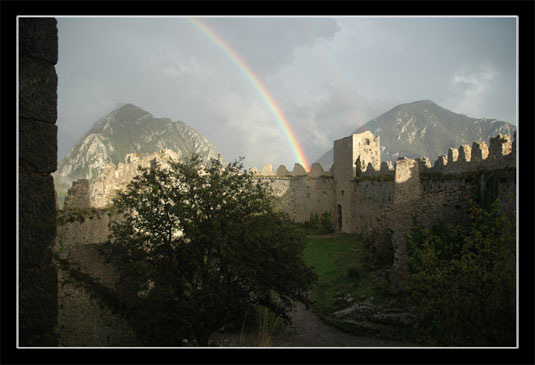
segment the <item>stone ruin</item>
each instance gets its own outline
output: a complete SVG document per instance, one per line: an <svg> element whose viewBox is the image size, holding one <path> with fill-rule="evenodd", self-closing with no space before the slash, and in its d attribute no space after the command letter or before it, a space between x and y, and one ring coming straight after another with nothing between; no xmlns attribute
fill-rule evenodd
<svg viewBox="0 0 535 365"><path fill-rule="evenodd" d="M505 212L516 219L516 140L506 135L498 135L490 139L490 145L480 142L449 149L446 154L440 156L432 166L428 157L413 159L401 157L395 162L381 161L380 137L368 131L334 141L334 163L329 171L324 171L319 163L312 164L309 172L297 163L291 172L283 164L274 171L272 165L264 165L261 171L254 167L250 169L256 179L267 182L280 202L280 207L298 222L307 222L311 215L330 212L338 232L369 234L384 231L390 232L394 252L394 262L390 276L390 289L393 294L403 290L405 275L408 269L406 235L415 217L421 225L429 226L441 221L455 224L467 221L467 197L477 198L484 194L489 180L495 179L497 184L496 193ZM65 203L64 212L80 209L94 209L101 211L110 204L114 193L123 188L137 172L137 166L148 167L157 162L164 164L174 156L172 151L161 151L146 157L130 155L117 168L110 164L93 185L86 180L74 182ZM90 242L106 241L109 216L102 214L83 223L73 222L63 228L63 244L72 255ZM109 336L119 342L132 334L118 318L122 330ZM96 278L111 276L109 269L102 268L107 274L98 271L91 274ZM100 260L85 247L83 257L92 257L96 261ZM102 339L95 334L92 339L96 343ZM100 319L107 318L108 314L102 312ZM75 230L77 234L68 234L69 230ZM60 306L60 318L65 318ZM63 290L60 284L60 303Z"/></svg>

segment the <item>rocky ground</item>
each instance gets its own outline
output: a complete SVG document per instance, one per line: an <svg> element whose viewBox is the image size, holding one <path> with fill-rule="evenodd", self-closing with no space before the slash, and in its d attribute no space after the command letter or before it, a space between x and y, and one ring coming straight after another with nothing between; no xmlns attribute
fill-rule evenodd
<svg viewBox="0 0 535 365"><path fill-rule="evenodd" d="M255 347L260 344L266 347L276 346L277 347L409 347L418 345L406 342L380 339L372 335L362 336L357 336L349 334L323 323L312 311L305 309L304 305L299 303L296 308L291 314L292 322L291 326L283 328L272 334L263 338L257 334L244 334L236 333L232 334L224 333L217 333L212 336L211 340L215 346L224 346ZM340 317L346 316L348 318L359 318L351 313L350 307L345 309L346 313L337 312ZM361 303L353 311L360 309Z"/></svg>

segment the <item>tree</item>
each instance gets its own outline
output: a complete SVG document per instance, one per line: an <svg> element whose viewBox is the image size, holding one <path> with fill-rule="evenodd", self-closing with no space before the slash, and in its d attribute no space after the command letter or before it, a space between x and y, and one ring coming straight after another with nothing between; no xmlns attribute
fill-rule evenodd
<svg viewBox="0 0 535 365"><path fill-rule="evenodd" d="M169 168L140 169L142 173L135 177L113 203L125 218L111 228L113 245L122 248L128 269L141 292L130 301L137 318L136 326L144 342L154 345L180 346L183 340L194 341L201 346L206 346L211 333L236 320L246 311L260 305L267 306L287 320L287 314L296 300L308 304L307 292L315 280L315 275L302 259L304 240L297 232L287 215L275 210L271 191L248 173L241 171L243 165L237 161L225 166L216 158L203 166L198 156L183 162L172 161Z"/></svg>
<svg viewBox="0 0 535 365"><path fill-rule="evenodd" d="M422 314L421 330L426 340L430 343L451 346L514 346L516 335L516 275L515 258L516 246L514 225L501 211L496 200L486 210L470 200L470 223L468 227L437 225L430 230L415 225L408 240L409 247L410 271L409 293Z"/></svg>

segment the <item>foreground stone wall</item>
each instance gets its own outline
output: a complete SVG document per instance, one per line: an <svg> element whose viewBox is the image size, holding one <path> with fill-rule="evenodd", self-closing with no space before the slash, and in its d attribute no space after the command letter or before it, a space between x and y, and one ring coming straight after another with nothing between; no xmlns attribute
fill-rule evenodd
<svg viewBox="0 0 535 365"><path fill-rule="evenodd" d="M19 162L19 257L19 316L20 346L55 346L57 341L54 331L57 315L57 272L52 260L52 249L56 232L56 215L55 192L51 173L56 170L57 158L57 128L55 124L57 117L57 78L55 66L58 60L57 24L54 18L19 18L19 25Z"/></svg>
<svg viewBox="0 0 535 365"><path fill-rule="evenodd" d="M134 333L128 323L106 299L106 293L118 295L126 292L127 288L123 286L119 271L115 265L110 263L105 253L101 248L109 239L109 226L112 220L107 211L93 209L85 212L62 212L61 222L58 226L58 232L55 249L57 253L58 279L58 318L56 331L58 335L58 345L66 347L111 347L118 346L122 347L135 346L136 342ZM91 193L87 189L83 189L87 196Z"/></svg>

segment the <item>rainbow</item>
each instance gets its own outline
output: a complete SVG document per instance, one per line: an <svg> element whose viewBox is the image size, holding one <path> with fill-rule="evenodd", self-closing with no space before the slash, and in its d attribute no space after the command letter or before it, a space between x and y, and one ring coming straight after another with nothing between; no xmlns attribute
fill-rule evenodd
<svg viewBox="0 0 535 365"><path fill-rule="evenodd" d="M205 34L238 66L240 70L247 78L260 94L270 110L282 128L291 146L297 161L309 172L310 166L302 148L297 139L287 119L284 115L281 109L275 102L273 97L268 93L267 89L244 61L223 39L216 34L204 23L200 19L188 17L187 19L197 28L201 30Z"/></svg>

